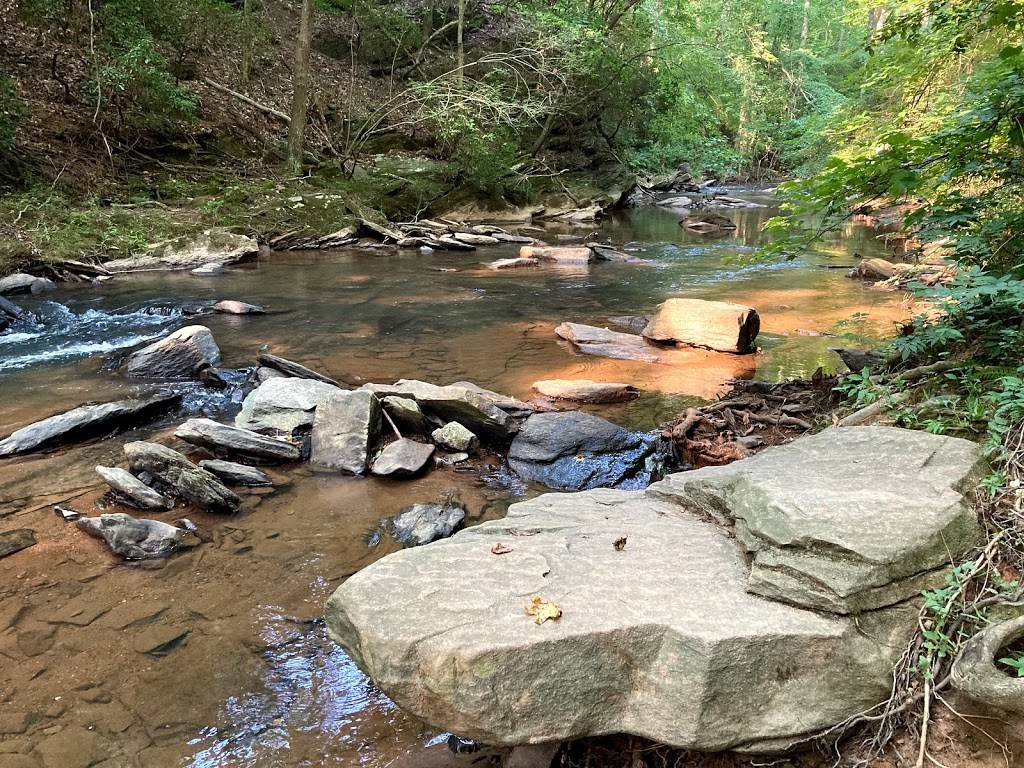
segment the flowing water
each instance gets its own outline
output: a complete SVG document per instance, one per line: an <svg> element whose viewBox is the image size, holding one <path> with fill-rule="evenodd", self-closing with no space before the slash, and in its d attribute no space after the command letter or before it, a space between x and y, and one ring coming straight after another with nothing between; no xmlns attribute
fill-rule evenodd
<svg viewBox="0 0 1024 768"><path fill-rule="evenodd" d="M467 380L526 400L538 378L585 378L632 383L645 391L640 400L593 410L631 428L652 429L687 405L719 395L731 376L783 379L838 365L828 346L867 342L888 335L908 311L898 295L871 291L844 276L857 257L882 251L873 233L852 227L823 249L789 262L749 263L770 207L727 212L740 226L731 237L709 239L684 232L671 211L647 207L589 229L550 229L544 239L593 231L626 247L646 262L492 272L481 263L514 254L512 245L458 254L352 250L274 253L213 278L162 272L119 278L97 286L61 287L56 293L20 302L41 317L40 324L0 335L0 434L83 402L114 399L148 389L116 374L118 354L187 323L200 322L214 331L228 367L249 366L262 348L330 373L350 385L412 377L438 383ZM105 766L421 766L448 759L435 748L444 735L396 709L328 638L318 616L328 595L345 577L397 547L379 532L379 522L413 503L457 496L468 510L470 524L503 515L509 503L538 491L519 484L496 456L485 455L463 470L440 470L418 480L401 482L336 476L304 468L273 471L282 483L276 491L245 494L244 512L233 518L190 512L204 543L166 562L127 565L51 511L57 502L92 515L103 494L92 467L119 463L120 447L129 439L167 439L175 422L170 420L109 439L0 463L0 530L33 527L39 543L0 562L0 765ZM610 317L647 314L661 301L674 296L736 301L757 307L763 320L759 354L739 357L700 351L681 352L671 366L579 356L553 335L562 320L614 327ZM228 418L237 405L231 396L185 387L187 411ZM265 305L272 312L263 316L191 315L224 297Z"/></svg>

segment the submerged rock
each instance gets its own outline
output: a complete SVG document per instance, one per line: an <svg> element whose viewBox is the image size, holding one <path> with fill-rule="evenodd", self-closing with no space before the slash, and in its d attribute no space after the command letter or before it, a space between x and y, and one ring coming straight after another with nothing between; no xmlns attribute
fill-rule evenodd
<svg viewBox="0 0 1024 768"><path fill-rule="evenodd" d="M656 342L705 347L718 351L742 354L752 351L760 328L760 318L754 308L732 303L691 299L670 299L658 307L657 311L643 332L643 336Z"/></svg>
<svg viewBox="0 0 1024 768"><path fill-rule="evenodd" d="M259 314L265 314L265 309L260 306L234 300L223 300L214 304L212 308L215 312L234 315Z"/></svg>
<svg viewBox="0 0 1024 768"><path fill-rule="evenodd" d="M597 382L589 380L565 380L558 379L537 381L532 385L534 390L547 397L578 402L597 404L604 403L621 402L636 399L640 393L637 388L627 384L607 382Z"/></svg>
<svg viewBox="0 0 1024 768"><path fill-rule="evenodd" d="M488 267L493 270L504 270L534 267L539 266L539 261L535 258L516 257L518 258L505 258L494 261L488 264Z"/></svg>
<svg viewBox="0 0 1024 768"><path fill-rule="evenodd" d="M617 359L637 360L647 362L658 362L660 358L658 349L645 341L644 337L576 323L566 322L558 326L555 330L556 335L572 344L577 349L583 353Z"/></svg>
<svg viewBox="0 0 1024 768"><path fill-rule="evenodd" d="M389 526L396 540L406 547L412 547L424 545L436 540L450 536L462 524L466 513L461 504L449 503L416 504L404 510L390 521Z"/></svg>
<svg viewBox="0 0 1024 768"><path fill-rule="evenodd" d="M141 441L125 444L124 449L131 471L136 475L145 472L186 500L202 508L217 512L233 513L238 511L241 500L214 475L202 469L174 450L159 444Z"/></svg>
<svg viewBox="0 0 1024 768"><path fill-rule="evenodd" d="M699 234L719 234L732 231L738 227L729 219L721 215L713 213L700 213L689 215L680 221L680 226Z"/></svg>
<svg viewBox="0 0 1024 768"><path fill-rule="evenodd" d="M106 541L114 553L130 560L152 559L166 557L178 549L187 532L172 525L154 520L136 518L123 513L114 513L91 517L82 517L74 522L77 526L91 535Z"/></svg>
<svg viewBox="0 0 1024 768"><path fill-rule="evenodd" d="M371 444L379 430L381 415L380 401L374 393L364 389L350 391L344 391L323 402L317 409L313 424L311 462L319 466L358 474L366 473Z"/></svg>
<svg viewBox="0 0 1024 768"><path fill-rule="evenodd" d="M635 734L685 750L779 752L890 697L893 668L918 625L918 591L944 582L951 563L978 543L980 530L966 492L982 472L979 448L968 441L881 426L828 430L732 464L673 475L643 492L599 489L575 494L549 494L512 506L506 518L472 527L444 541L386 556L350 578L330 597L325 612L329 633L397 705L435 727L498 746L550 742L613 733ZM532 596L557 603L561 616L538 625L524 610ZM1024 634L1024 619L1013 630L971 655L988 667L1003 641ZM1022 701L1018 694L992 702L1004 707ZM1019 685L1005 675L999 688Z"/></svg>
<svg viewBox="0 0 1024 768"><path fill-rule="evenodd" d="M105 482L131 505L144 510L162 510L171 508L173 505L171 501L150 487L126 470L114 467L96 466L96 471Z"/></svg>
<svg viewBox="0 0 1024 768"><path fill-rule="evenodd" d="M425 468L435 450L433 445L422 443L406 438L401 438L386 446L374 461L371 470L374 475L383 476L406 477L416 475Z"/></svg>
<svg viewBox="0 0 1024 768"><path fill-rule="evenodd" d="M211 473L228 485L252 487L268 487L273 486L273 482L267 474L257 468L224 460L204 460L199 463L199 467Z"/></svg>
<svg viewBox="0 0 1024 768"><path fill-rule="evenodd" d="M316 408L327 399L343 391L337 386L313 379L282 376L267 380L245 398L240 411L235 418L235 426L255 431L276 431L290 434L312 426Z"/></svg>
<svg viewBox="0 0 1024 768"><path fill-rule="evenodd" d="M225 270L224 266L217 262L208 262L190 270L193 275L217 275L222 274Z"/></svg>
<svg viewBox="0 0 1024 768"><path fill-rule="evenodd" d="M0 558L13 554L29 547L33 546L37 543L34 530L29 528L19 528L0 532Z"/></svg>
<svg viewBox="0 0 1024 768"><path fill-rule="evenodd" d="M109 433L118 429L136 427L148 420L177 406L181 401L181 396L176 394L162 394L150 398L122 400L102 404L82 406L48 418L19 429L0 442L0 456L8 456L32 451L63 443Z"/></svg>
<svg viewBox="0 0 1024 768"><path fill-rule="evenodd" d="M654 438L646 434L631 432L600 417L580 412L537 413L528 419L512 443L508 457L511 468L523 478L557 489L578 490L600 487L614 487L627 483L643 486L651 477L645 470L646 459L654 450Z"/></svg>
<svg viewBox="0 0 1024 768"><path fill-rule="evenodd" d="M272 369L277 370L289 377L316 380L341 388L340 384L333 379L301 364L269 353L262 353L256 358L260 365Z"/></svg>
<svg viewBox="0 0 1024 768"><path fill-rule="evenodd" d="M111 272L160 269L191 269L211 263L223 266L256 257L259 251L258 242L248 237L217 229L209 229L195 236L184 236L152 245L145 254L105 262L102 267Z"/></svg>
<svg viewBox="0 0 1024 768"><path fill-rule="evenodd" d="M457 422L449 422L449 423L433 431L431 437L438 446L457 453L474 453L479 446L479 441L476 435Z"/></svg>
<svg viewBox="0 0 1024 768"><path fill-rule="evenodd" d="M125 375L132 378L173 379L195 379L203 368L216 365L220 359L220 350L210 330L204 326L196 325L181 328L162 339L132 353L127 359Z"/></svg>

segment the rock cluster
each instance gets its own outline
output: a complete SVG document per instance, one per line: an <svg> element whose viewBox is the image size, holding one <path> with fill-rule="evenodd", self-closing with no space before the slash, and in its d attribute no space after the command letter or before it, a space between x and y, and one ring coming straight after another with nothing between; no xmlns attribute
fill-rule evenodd
<svg viewBox="0 0 1024 768"><path fill-rule="evenodd" d="M916 626L918 591L943 583L950 562L977 544L980 529L964 491L982 468L977 446L964 440L892 428L834 429L723 467L680 473L639 492L601 489L572 494L550 494L512 506L506 519L480 524L442 541L389 555L347 580L329 600L325 610L329 632L397 705L439 728L495 745L543 743L611 733L632 733L680 748L758 752L782 750L889 697L893 667ZM558 607L540 625L525 609L533 597Z"/></svg>

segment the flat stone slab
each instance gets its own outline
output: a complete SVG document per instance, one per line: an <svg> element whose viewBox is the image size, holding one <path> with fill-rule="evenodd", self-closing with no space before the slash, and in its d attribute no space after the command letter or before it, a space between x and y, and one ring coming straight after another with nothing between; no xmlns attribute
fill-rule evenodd
<svg viewBox="0 0 1024 768"><path fill-rule="evenodd" d="M387 556L352 577L330 597L325 613L330 634L399 706L441 729L497 745L540 743L626 732L688 750L780 751L889 697L893 667L917 625L917 590L943 581L950 562L978 540L978 525L964 493L983 471L977 446L968 441L887 427L831 429L730 465L673 475L643 491L594 490L571 494L549 494L512 506L506 518L471 527L446 540ZM561 616L539 623L525 611L534 598L557 605Z"/></svg>
<svg viewBox="0 0 1024 768"><path fill-rule="evenodd" d="M145 399L133 399L83 406L52 416L19 429L0 442L0 457L25 453L110 432L122 427L128 428L139 426L147 420L171 409L181 403L181 396L177 394L165 394Z"/></svg>
<svg viewBox="0 0 1024 768"><path fill-rule="evenodd" d="M495 403L495 399L484 391L457 384L442 386L420 381L402 379L391 385L369 384L360 387L381 397L394 396L415 400L425 412L444 420L458 422L476 434L499 440L506 439L517 431L517 426L509 414Z"/></svg>
<svg viewBox="0 0 1024 768"><path fill-rule="evenodd" d="M263 463L288 462L298 461L301 453L299 446L281 439L267 436L242 428L223 424L204 418L188 419L176 429L175 436L189 443L217 452L221 452L244 457L251 461Z"/></svg>
<svg viewBox="0 0 1024 768"><path fill-rule="evenodd" d="M640 392L637 388L624 383L604 382L598 382L590 380L572 380L554 379L534 382L532 388L542 395L556 399L595 404L630 401L637 398Z"/></svg>
<svg viewBox="0 0 1024 768"><path fill-rule="evenodd" d="M658 348L647 342L642 336L614 331L604 328L569 322L564 322L555 329L556 335L569 342L582 353L617 359L635 360L656 363L662 358Z"/></svg>
<svg viewBox="0 0 1024 768"><path fill-rule="evenodd" d="M735 527L736 537L753 557L748 589L757 594L811 608L841 613L854 613L892 604L943 583L944 567L980 542L981 532L971 501L963 495L985 472L978 445L966 440L889 427L832 428L729 465L672 475L649 488L647 494L671 499L700 514L714 516Z"/></svg>
<svg viewBox="0 0 1024 768"><path fill-rule="evenodd" d="M314 379L283 376L265 381L244 399L240 412L235 417L235 426L255 431L275 431L289 433L312 425L317 406L343 390L331 384Z"/></svg>
<svg viewBox="0 0 1024 768"><path fill-rule="evenodd" d="M571 494L550 494L512 506L506 519L471 527L448 539L387 556L350 578L329 600L325 613L330 634L387 695L404 709L436 727L495 745L542 743L604 734L630 733L686 749L766 751L785 748L805 734L840 721L888 697L891 669L916 621L916 610L892 609L852 619L803 610L749 594L744 588L747 570L741 553L720 527L697 518L671 502L645 497L642 492L600 490ZM558 604L562 618L538 625L525 611L533 595Z"/></svg>

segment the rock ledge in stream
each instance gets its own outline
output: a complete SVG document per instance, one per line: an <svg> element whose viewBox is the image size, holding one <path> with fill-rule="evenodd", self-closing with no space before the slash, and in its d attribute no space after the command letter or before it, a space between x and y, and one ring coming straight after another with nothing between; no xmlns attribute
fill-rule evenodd
<svg viewBox="0 0 1024 768"><path fill-rule="evenodd" d="M234 234L224 230L212 229L195 236L185 236L155 244L143 255L104 262L103 267L111 272L121 272L139 270L164 270L189 269L212 263L221 266L256 257L259 251L258 242L246 236Z"/></svg>
<svg viewBox="0 0 1024 768"><path fill-rule="evenodd" d="M145 472L154 477L178 495L199 507L217 512L233 513L238 511L241 501L239 497L225 486L215 475L198 467L173 449L155 443L136 441L125 445L124 449L131 471L136 475Z"/></svg>
<svg viewBox="0 0 1024 768"><path fill-rule="evenodd" d="M176 394L162 394L148 399L123 400L93 405L82 406L26 426L16 431L0 442L0 456L9 456L28 452L54 445L104 434L122 427L137 427L146 420L169 410L181 403L181 396Z"/></svg>
<svg viewBox="0 0 1024 768"><path fill-rule="evenodd" d="M190 419L176 429L175 436L184 441L207 449L214 452L240 456L256 463L274 463L299 461L301 452L299 446L280 439L259 434L249 430L223 424L204 418Z"/></svg>
<svg viewBox="0 0 1024 768"><path fill-rule="evenodd" d="M977 470L979 450L967 441L889 428L833 429L726 467L677 474L645 491L595 490L572 494L549 494L512 506L506 518L471 527L445 540L386 556L350 578L330 597L325 612L329 633L398 706L438 728L496 745L543 743L625 732L688 750L780 751L890 697L892 669L917 625L918 608L914 602L849 614L817 610L824 602L799 580L789 589L763 590L768 564L759 560L768 552L782 557L782 575L802 570L839 586L861 584L860 596L924 569L941 582L949 560L974 542L977 526L960 491ZM560 605L562 617L539 625L524 610L533 595ZM738 541L755 548L752 570ZM791 604L808 595L811 609Z"/></svg>

